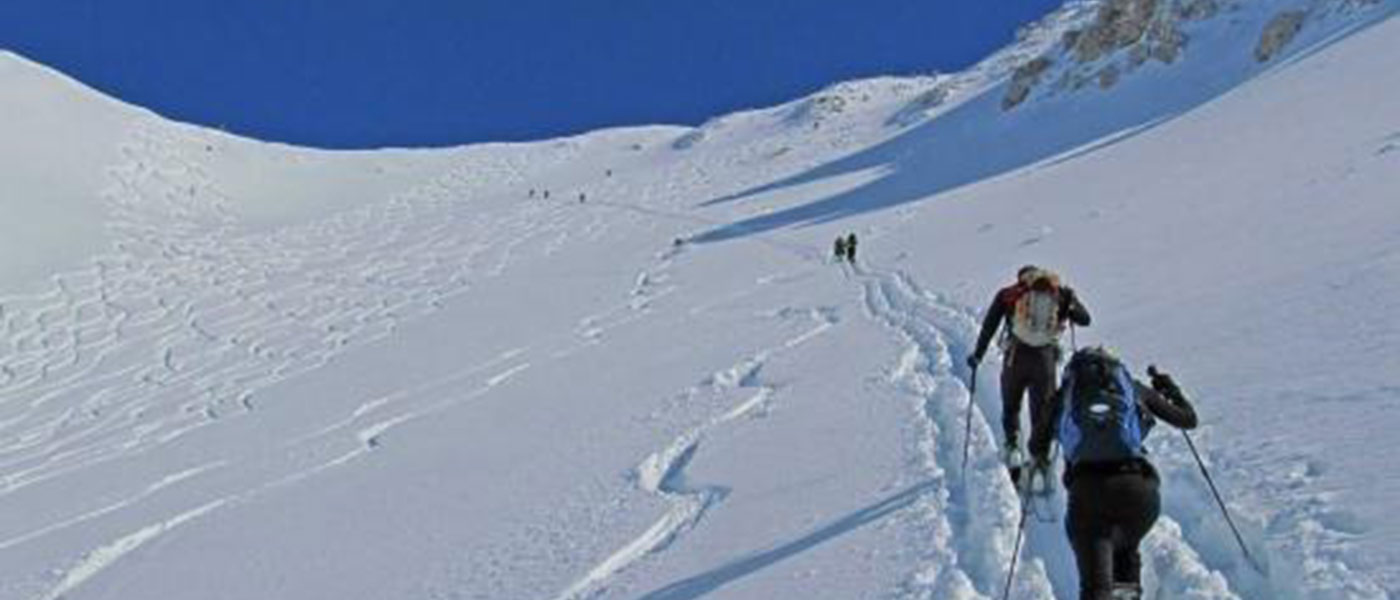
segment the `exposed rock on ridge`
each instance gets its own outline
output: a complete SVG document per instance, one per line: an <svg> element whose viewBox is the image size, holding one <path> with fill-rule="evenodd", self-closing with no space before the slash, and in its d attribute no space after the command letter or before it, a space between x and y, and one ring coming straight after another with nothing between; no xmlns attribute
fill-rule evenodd
<svg viewBox="0 0 1400 600"><path fill-rule="evenodd" d="M1242 39L1239 57L1218 57L1230 60L1246 60L1252 55L1254 62L1265 63L1281 55L1305 27L1335 19L1347 19L1383 3L1379 0L1280 0L1272 3L1264 0L1101 0L1086 4L1094 11L1093 18L1076 28L1064 32L1057 47L1022 61L1009 78L1001 104L1003 110L1012 110L1034 96L1077 91L1094 84L1103 89L1113 88L1148 63L1175 64L1186 53L1192 34L1205 34L1201 39L1219 39L1223 34ZM1215 32L1202 28L1207 21L1212 28L1222 27L1240 29L1233 32ZM1257 31L1257 43L1248 45Z"/></svg>
<svg viewBox="0 0 1400 600"><path fill-rule="evenodd" d="M1067 55L1065 69L1055 84L1057 89L1079 89L1095 80L1101 88L1113 87L1122 76L1150 60L1168 64L1176 62L1189 40L1179 25L1184 22L1208 19L1220 12L1219 0L1106 0L1099 7L1093 21L1084 27L1066 32L1061 41L1061 51ZM1043 56L1027 63L1017 70L1002 103L1004 109L1009 110L1022 103L1043 77L1049 65Z"/></svg>
<svg viewBox="0 0 1400 600"><path fill-rule="evenodd" d="M1270 60L1297 35L1302 28L1306 16L1304 12L1295 10L1282 12L1270 20L1263 31L1254 52L1255 59L1260 62L1266 62Z"/></svg>

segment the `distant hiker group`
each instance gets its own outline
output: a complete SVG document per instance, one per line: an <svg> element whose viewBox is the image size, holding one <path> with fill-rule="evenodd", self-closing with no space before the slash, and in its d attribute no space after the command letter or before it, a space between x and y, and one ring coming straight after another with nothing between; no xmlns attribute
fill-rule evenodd
<svg viewBox="0 0 1400 600"><path fill-rule="evenodd" d="M531 199L538 197L546 200L550 199L551 193L549 189L538 190L535 188L528 188L527 197ZM587 199L587 192L579 191L576 197L578 203L586 203ZM604 177L611 178L614 174L613 169L608 168L604 170Z"/></svg>
<svg viewBox="0 0 1400 600"><path fill-rule="evenodd" d="M1080 600L1117 600L1141 598L1139 543L1160 516L1160 477L1148 459L1143 443L1158 419L1184 430L1196 427L1197 415L1174 379L1149 367L1150 386L1134 379L1121 359L1103 347L1075 348L1057 386L1056 372L1062 356L1061 337L1068 327L1074 345L1074 326L1089 326L1091 316L1075 292L1050 270L1028 265L1019 269L1014 283L997 291L985 316L976 345L966 361L974 379L993 337L1001 329L1002 458L1022 498L1022 518L1016 542L1018 549L1033 498L1050 494L1053 447L1058 445L1064 459L1063 484L1068 493L1065 527L1079 572ZM1022 399L1029 391L1030 418L1029 460L1024 459L1019 446ZM1013 558L1005 590L1008 595L1016 563Z"/></svg>
<svg viewBox="0 0 1400 600"><path fill-rule="evenodd" d="M833 248L834 252L834 257L837 262L845 261L854 264L856 259L857 239L855 233L850 233L844 236L839 236L835 239Z"/></svg>

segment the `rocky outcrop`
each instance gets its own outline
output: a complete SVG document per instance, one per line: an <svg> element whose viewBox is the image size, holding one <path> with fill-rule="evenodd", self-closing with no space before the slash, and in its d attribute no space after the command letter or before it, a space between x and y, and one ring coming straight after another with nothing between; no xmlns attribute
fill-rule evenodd
<svg viewBox="0 0 1400 600"><path fill-rule="evenodd" d="M1010 110L1023 102L1029 95L1032 89L1053 63L1050 59L1042 56L1032 60L1018 67L1014 73L1006 94L1003 98L1002 103L1003 110Z"/></svg>
<svg viewBox="0 0 1400 600"><path fill-rule="evenodd" d="M812 124L821 122L840 115L846 111L848 100L838 91L819 94L800 102L784 120L790 124Z"/></svg>
<svg viewBox="0 0 1400 600"><path fill-rule="evenodd" d="M951 94L951 83L949 79L944 79L928 90L921 93L911 102L898 111L886 121L886 125L907 125L918 121L927 111L943 104Z"/></svg>
<svg viewBox="0 0 1400 600"><path fill-rule="evenodd" d="M1066 46L1079 64L1096 62L1121 50L1131 48L1129 58L1135 67L1152 58L1163 63L1173 63L1178 59L1188 39L1178 26L1181 21L1209 18L1219 11L1217 0L1108 0L1100 9L1093 23L1086 28L1066 34Z"/></svg>
<svg viewBox="0 0 1400 600"><path fill-rule="evenodd" d="M1259 62L1267 62L1277 55L1297 34L1302 28L1306 15L1301 11L1285 11L1272 18L1265 26L1254 52L1255 59Z"/></svg>
<svg viewBox="0 0 1400 600"><path fill-rule="evenodd" d="M1107 55L1137 43L1147 32L1157 11L1159 0L1108 0L1101 7L1093 23L1075 35L1072 50L1075 60L1080 63L1094 62Z"/></svg>
<svg viewBox="0 0 1400 600"><path fill-rule="evenodd" d="M1106 89L1116 85L1126 74L1152 60L1168 64L1177 62L1189 41L1179 26L1182 22L1209 18L1219 13L1222 0L1104 0L1089 25L1065 32L1060 41L1062 51L1068 58L1056 79L1056 88L1063 90L1077 90L1096 82L1099 87ZM1050 63L1042 58L1027 63L1016 71L1002 104L1003 108L1008 110L1022 103L1044 76Z"/></svg>
<svg viewBox="0 0 1400 600"><path fill-rule="evenodd" d="M1084 8L1073 21L1063 22L1057 39L1047 38L1046 43L1055 46L1043 51L1041 57L1026 61L1014 72L1001 103L1005 111L1021 106L1031 97L1043 98L1094 88L1109 89L1131 79L1135 73L1153 64L1168 65L1182 61L1195 34L1206 40L1228 35L1239 45L1230 52L1250 53L1259 64L1278 59L1297 38L1304 27L1326 29L1338 26L1342 20L1367 19L1366 12L1393 3L1387 0L1294 0L1272 3L1279 8L1268 9L1265 0L1094 0L1078 4ZM1256 44L1248 32L1251 28L1262 28Z"/></svg>

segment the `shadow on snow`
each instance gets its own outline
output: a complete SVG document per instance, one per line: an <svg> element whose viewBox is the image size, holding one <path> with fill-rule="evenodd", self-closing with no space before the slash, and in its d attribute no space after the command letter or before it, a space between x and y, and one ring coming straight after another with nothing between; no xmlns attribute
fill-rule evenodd
<svg viewBox="0 0 1400 600"><path fill-rule="evenodd" d="M1218 96L1258 73L1253 71L1222 74L1208 71L1165 75L1161 72L1123 81L1111 94L1095 89L1036 98L1015 110L1004 113L999 106L1006 86L994 86L933 119L916 126L887 141L791 177L702 203L701 208L730 203L770 192L861 171L883 172L882 176L862 186L782 210L725 224L696 235L693 241L703 243L724 241L793 226L812 226L904 204L1034 165L1043 168L1065 162L1139 136Z"/></svg>
<svg viewBox="0 0 1400 600"><path fill-rule="evenodd" d="M766 550L750 554L708 571L670 584L642 596L639 600L683 600L696 598L712 592L727 584L797 555L863 526L880 520L912 504L925 492L934 486L934 482L930 481L915 485L880 501L855 511L827 524L797 539Z"/></svg>

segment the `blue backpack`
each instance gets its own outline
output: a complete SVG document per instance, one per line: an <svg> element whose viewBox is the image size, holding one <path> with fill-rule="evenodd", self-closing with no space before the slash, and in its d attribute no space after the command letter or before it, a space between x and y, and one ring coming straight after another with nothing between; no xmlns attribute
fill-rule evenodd
<svg viewBox="0 0 1400 600"><path fill-rule="evenodd" d="M1069 463L1118 462L1143 457L1147 454L1142 442L1156 421L1140 405L1128 369L1114 356L1102 348L1087 348L1074 353L1062 376L1063 410L1057 436Z"/></svg>

